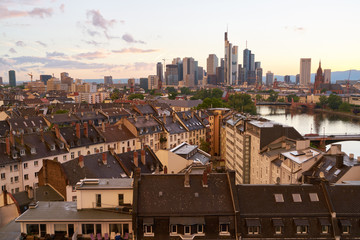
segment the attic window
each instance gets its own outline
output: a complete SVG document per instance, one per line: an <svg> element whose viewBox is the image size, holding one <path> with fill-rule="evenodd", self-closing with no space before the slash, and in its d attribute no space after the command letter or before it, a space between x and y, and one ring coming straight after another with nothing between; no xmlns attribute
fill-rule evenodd
<svg viewBox="0 0 360 240"><path fill-rule="evenodd" d="M50 146L50 150L53 151L55 150L55 144L53 144Z"/></svg>
<svg viewBox="0 0 360 240"><path fill-rule="evenodd" d="M31 148L31 154L36 154L36 148L32 147L34 148Z"/></svg>
<svg viewBox="0 0 360 240"><path fill-rule="evenodd" d="M317 193L309 193L309 195L311 202L318 202L319 200Z"/></svg>
<svg viewBox="0 0 360 240"><path fill-rule="evenodd" d="M338 176L338 174L342 171L339 169L335 171L334 176Z"/></svg>
<svg viewBox="0 0 360 240"><path fill-rule="evenodd" d="M60 149L63 149L64 147L64 143L60 143Z"/></svg>
<svg viewBox="0 0 360 240"><path fill-rule="evenodd" d="M277 202L284 202L283 194L274 194L275 200Z"/></svg>
<svg viewBox="0 0 360 240"><path fill-rule="evenodd" d="M302 202L301 195L299 194L292 194L293 200L295 202Z"/></svg>
<svg viewBox="0 0 360 240"><path fill-rule="evenodd" d="M331 165L329 165L326 169L326 170L324 171L329 172L333 166Z"/></svg>
<svg viewBox="0 0 360 240"><path fill-rule="evenodd" d="M23 149L20 150L20 155L23 156L25 155L25 150Z"/></svg>

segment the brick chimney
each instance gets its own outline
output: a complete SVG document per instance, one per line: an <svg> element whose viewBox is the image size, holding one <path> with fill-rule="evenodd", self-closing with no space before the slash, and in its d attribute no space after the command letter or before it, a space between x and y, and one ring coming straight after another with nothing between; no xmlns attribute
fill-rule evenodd
<svg viewBox="0 0 360 240"><path fill-rule="evenodd" d="M194 111L191 111L191 118L195 117L194 116Z"/></svg>
<svg viewBox="0 0 360 240"><path fill-rule="evenodd" d="M185 187L190 187L190 176L189 171L188 169L185 173L184 186Z"/></svg>
<svg viewBox="0 0 360 240"><path fill-rule="evenodd" d="M107 165L107 156L106 152L103 152L102 155L102 161L104 165Z"/></svg>
<svg viewBox="0 0 360 240"><path fill-rule="evenodd" d="M207 170L205 169L203 173L203 176L202 181L203 187L208 187L208 181Z"/></svg>
<svg viewBox="0 0 360 240"><path fill-rule="evenodd" d="M56 138L59 139L60 139L60 133L59 128L57 124L54 125L55 129Z"/></svg>
<svg viewBox="0 0 360 240"><path fill-rule="evenodd" d="M76 123L75 127L76 129L76 136L79 140L80 138L80 123Z"/></svg>
<svg viewBox="0 0 360 240"><path fill-rule="evenodd" d="M168 170L166 164L164 167L164 174L167 174Z"/></svg>
<svg viewBox="0 0 360 240"><path fill-rule="evenodd" d="M145 151L143 148L141 151L141 161L144 166L146 164L146 160Z"/></svg>
<svg viewBox="0 0 360 240"><path fill-rule="evenodd" d="M186 116L184 111L182 114L183 119L186 120Z"/></svg>
<svg viewBox="0 0 360 240"><path fill-rule="evenodd" d="M93 123L93 121L91 120L89 120L89 125L92 125Z"/></svg>
<svg viewBox="0 0 360 240"><path fill-rule="evenodd" d="M133 161L135 166L138 167L138 152L135 150L133 154Z"/></svg>
<svg viewBox="0 0 360 240"><path fill-rule="evenodd" d="M15 146L15 142L13 133L14 132L10 131L10 142L11 146Z"/></svg>
<svg viewBox="0 0 360 240"><path fill-rule="evenodd" d="M83 155L80 155L78 159L78 163L81 168L85 167L84 166L84 159Z"/></svg>
<svg viewBox="0 0 360 240"><path fill-rule="evenodd" d="M336 156L336 168L340 169L341 167L342 169L343 165L344 155L340 154L339 154L337 155Z"/></svg>
<svg viewBox="0 0 360 240"><path fill-rule="evenodd" d="M89 135L88 134L88 129L89 127L87 122L86 122L82 125L84 125L84 134L87 139Z"/></svg>
<svg viewBox="0 0 360 240"><path fill-rule="evenodd" d="M166 126L166 114L164 114L163 117L163 121Z"/></svg>
<svg viewBox="0 0 360 240"><path fill-rule="evenodd" d="M6 151L7 155L11 156L10 155L10 148L11 150L10 143L10 137L7 137L6 140Z"/></svg>

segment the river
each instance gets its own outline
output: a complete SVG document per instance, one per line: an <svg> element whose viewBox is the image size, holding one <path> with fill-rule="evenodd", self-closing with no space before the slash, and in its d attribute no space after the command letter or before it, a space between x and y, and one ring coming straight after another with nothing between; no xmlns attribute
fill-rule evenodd
<svg viewBox="0 0 360 240"><path fill-rule="evenodd" d="M294 110L287 109L283 107L265 106L257 106L257 112L263 117L273 121L293 127L302 134L316 133L320 135L327 134L325 135L348 134L360 134L360 120L334 114L322 113L312 111ZM343 141L345 142L337 142L342 145L342 151L347 154L354 153L355 157L360 156L360 141Z"/></svg>

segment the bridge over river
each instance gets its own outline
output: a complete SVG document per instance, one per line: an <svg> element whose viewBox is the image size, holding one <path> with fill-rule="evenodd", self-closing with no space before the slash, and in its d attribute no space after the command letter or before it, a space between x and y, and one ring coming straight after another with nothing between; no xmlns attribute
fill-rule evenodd
<svg viewBox="0 0 360 240"><path fill-rule="evenodd" d="M354 134L329 134L325 135L313 134L306 134L303 136L305 140L306 139L310 140L313 144L321 149L325 149L325 146L329 144L338 142L347 141L360 141L360 134L356 134L352 133Z"/></svg>

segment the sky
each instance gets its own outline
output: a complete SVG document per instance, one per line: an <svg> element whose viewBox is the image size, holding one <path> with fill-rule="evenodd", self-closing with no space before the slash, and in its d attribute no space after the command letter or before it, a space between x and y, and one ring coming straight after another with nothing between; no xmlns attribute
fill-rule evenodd
<svg viewBox="0 0 360 240"><path fill-rule="evenodd" d="M316 72L320 59L323 68L341 71L352 69L360 69L360 47L359 43L360 1L356 0L335 1L331 0L258 0L254 1L236 0L184 0L180 1L158 0L101 0L0 0L0 74L4 82L8 82L8 71L12 69L16 71L17 81L30 81L28 73L32 73L35 81L42 74L50 74L60 78L60 72L68 72L72 78L89 79L100 79L110 74L114 79L146 77L151 74L156 74L156 62L168 64L176 57L194 57L206 70L206 59L209 54L215 54L221 59L224 55L224 32L228 29L229 42L239 47L238 63L242 63L242 50L247 46L255 55L255 61L260 61L264 74L269 70L278 75L294 75L299 73L300 58L312 58L312 72Z"/></svg>

